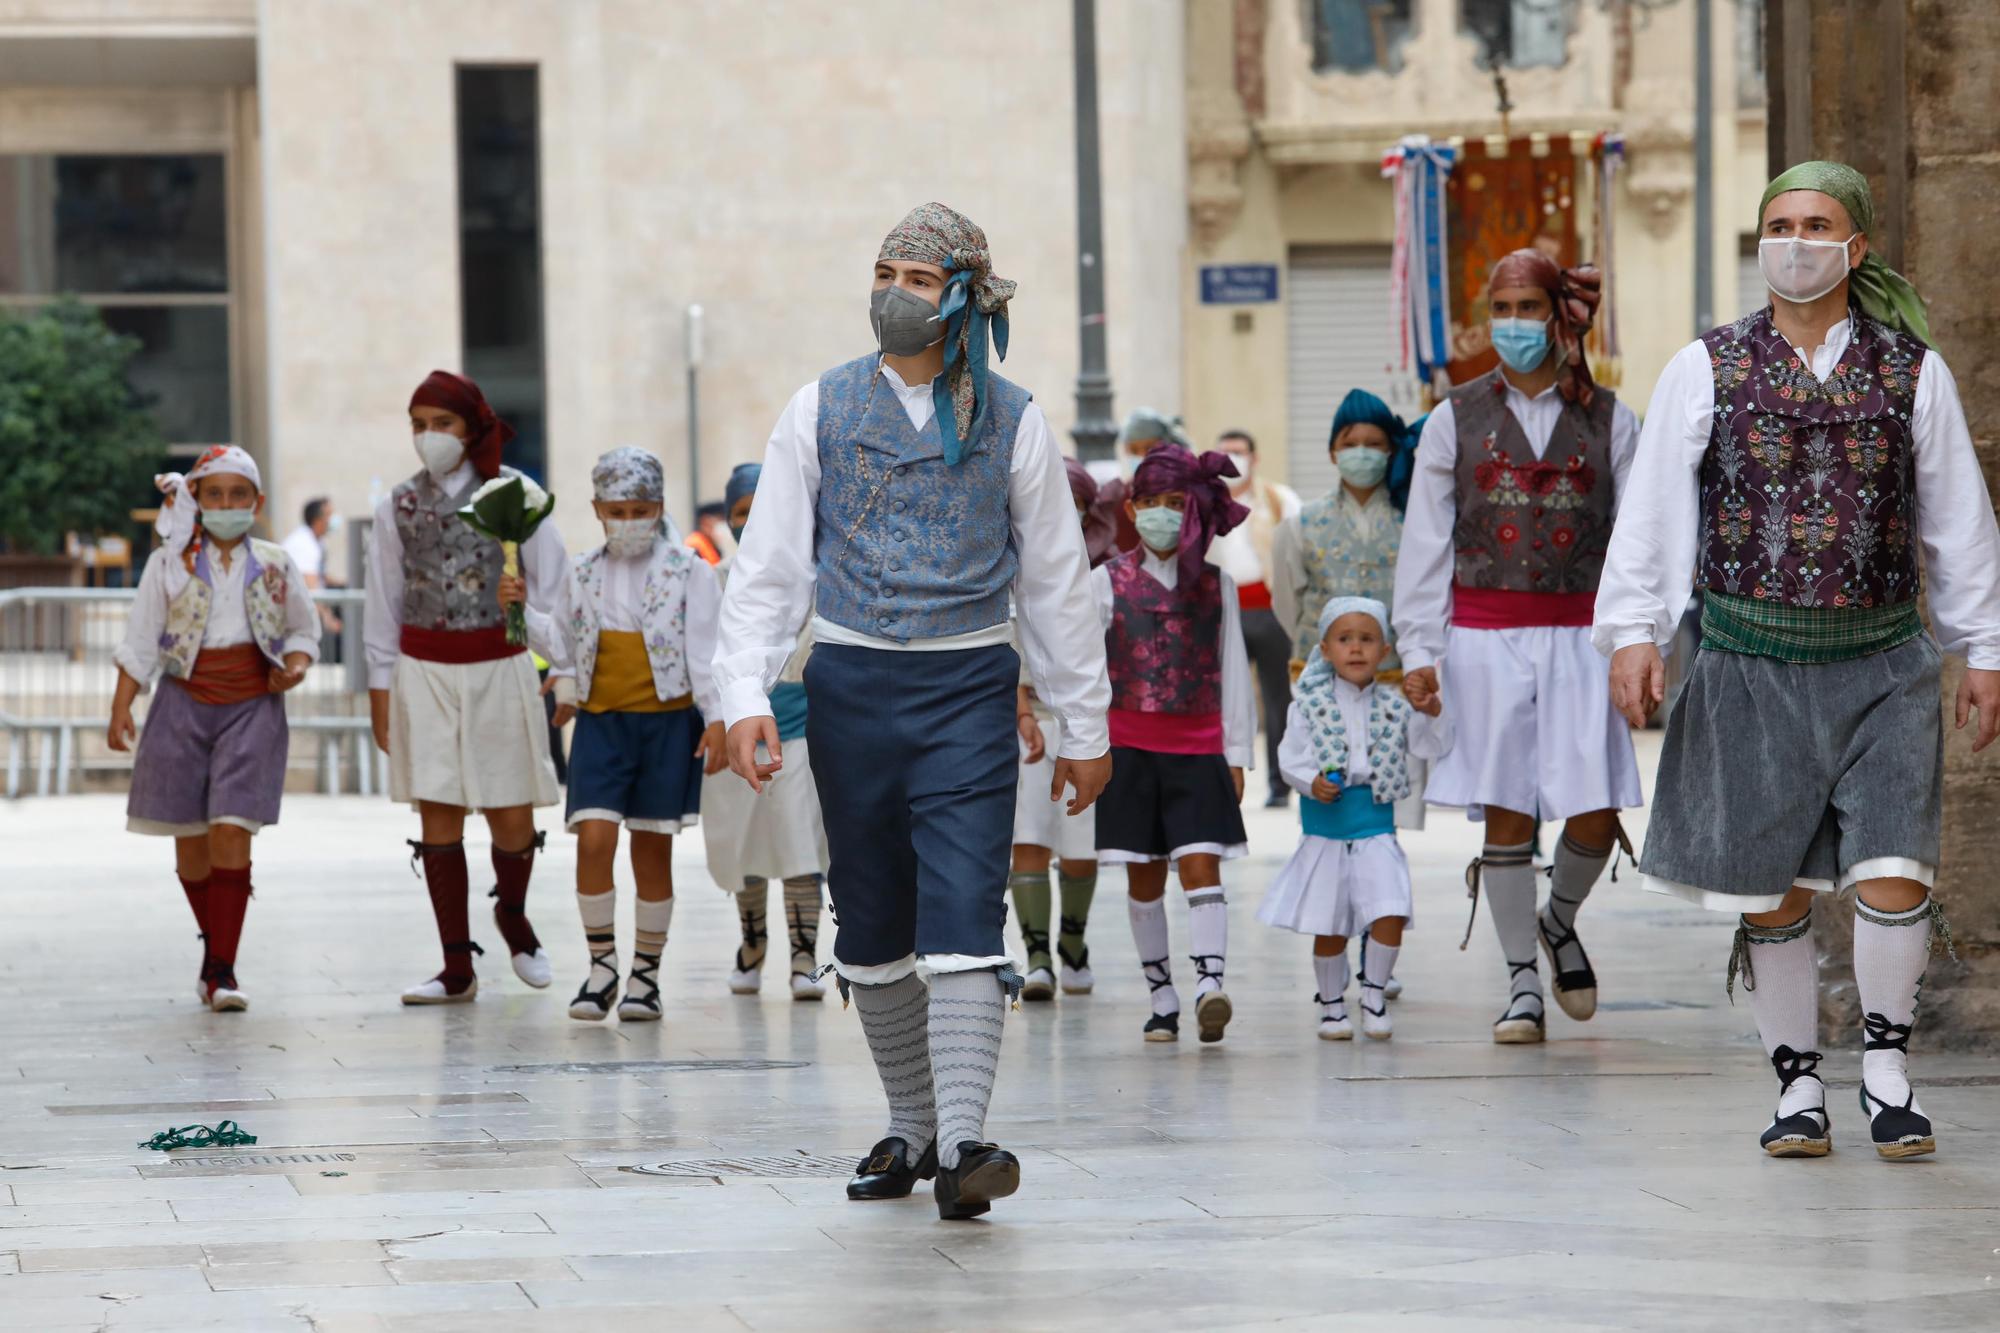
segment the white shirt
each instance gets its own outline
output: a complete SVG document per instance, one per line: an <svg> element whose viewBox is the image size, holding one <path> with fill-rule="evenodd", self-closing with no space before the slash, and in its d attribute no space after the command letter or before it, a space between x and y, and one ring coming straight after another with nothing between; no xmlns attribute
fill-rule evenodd
<svg viewBox="0 0 2000 1333"><path fill-rule="evenodd" d="M149 682L160 667L160 637L165 629L169 613L168 567L173 557L163 549L155 551L145 565L122 641L112 654L115 663L143 686ZM207 555L211 577L211 599L201 647L222 648L253 642L244 601L248 548L246 539L230 552L226 566L221 549L210 543ZM286 636L283 654L303 653L316 662L319 654L320 626L311 596L295 564L289 571L284 611Z"/></svg>
<svg viewBox="0 0 2000 1333"><path fill-rule="evenodd" d="M1707 346L1696 340L1678 352L1657 382L1641 441L1631 499L1620 513L1601 579L1592 642L1604 654L1650 640L1665 649L1689 600L1700 552L1699 470L1710 441L1715 389ZM1931 614L1943 652L1963 655L1974 669L2000 669L2000 534L1952 374L1935 351L1927 351L1921 366L1910 425L1914 456L1916 520ZM1810 355L1797 349L1821 381L1830 376L1849 344L1851 327L1844 319L1829 330L1824 344Z"/></svg>
<svg viewBox="0 0 2000 1333"><path fill-rule="evenodd" d="M1020 567L1012 589L1019 620L1019 639L1037 694L1062 721L1061 758L1085 759L1103 756L1109 747L1104 715L1110 703L1103 634L1090 590L1088 560L1060 451L1039 406L1030 402L1017 429L1010 470L1009 514ZM767 691L778 681L812 605L816 575L813 542L815 507L821 476L818 448L818 382L800 388L784 409L769 440L752 516L734 558L719 622L714 674L725 724L772 714ZM815 616L811 626L816 641L892 651L934 651L1014 643L1016 625L1007 621L967 634L902 642L862 634ZM879 371L919 433L930 427L934 413L930 384L909 386L885 364Z"/></svg>
<svg viewBox="0 0 2000 1333"><path fill-rule="evenodd" d="M712 669L721 586L716 568L691 551L685 590L685 653L691 692L706 721L720 717ZM598 608L600 629L616 632L644 632L641 612L646 577L652 558L650 552L628 558L607 554L602 563L602 587ZM575 648L569 641L574 597L581 591L578 579L567 576L548 614L530 614L531 640L551 665L551 675L573 675Z"/></svg>
<svg viewBox="0 0 2000 1333"><path fill-rule="evenodd" d="M1221 609L1221 684L1224 755L1230 767L1254 768L1256 714L1247 651L1241 634L1239 601L1235 583L1227 573L1219 573ZM1096 603L1096 613L1104 626L1111 625L1115 607L1115 595L1108 566L1100 566L1089 574ZM1169 591L1178 585L1178 553L1162 558L1142 544L1142 569Z"/></svg>
<svg viewBox="0 0 2000 1333"><path fill-rule="evenodd" d="M309 578L323 577L324 549L321 540L308 524L301 524L283 539L282 545L300 574Z"/></svg>
<svg viewBox="0 0 2000 1333"><path fill-rule="evenodd" d="M1369 752L1368 723L1374 685L1356 686L1336 675L1334 686L1347 740L1348 756L1344 788L1372 781L1373 771ZM1281 775L1290 786L1309 797L1315 777L1323 776L1312 744L1311 723L1296 700L1289 708L1285 734L1279 747L1278 762ZM1435 718L1412 709L1405 741L1408 753L1422 759L1437 760L1449 752L1454 734L1443 714Z"/></svg>
<svg viewBox="0 0 2000 1333"><path fill-rule="evenodd" d="M1227 533L1212 540L1206 560L1226 573L1240 586L1273 582L1272 545L1279 524L1296 516L1302 507L1299 496L1290 488L1277 483L1265 483L1260 487L1254 484L1233 498L1251 508L1251 515ZM1276 513L1271 511L1275 499Z"/></svg>
<svg viewBox="0 0 2000 1333"><path fill-rule="evenodd" d="M1397 559L1392 616L1399 654L1406 671L1435 666L1444 651L1451 620L1457 510L1457 444L1454 405L1448 398L1429 415L1420 438ZM1546 449L1566 404L1555 384L1531 399L1503 376L1506 403L1539 461ZM1610 444L1614 516L1619 514L1639 440L1639 422L1622 400L1614 405Z"/></svg>
<svg viewBox="0 0 2000 1333"><path fill-rule="evenodd" d="M375 511L365 601L365 641L370 690L389 690L395 664L399 657L403 582L403 548L395 519L393 494L381 502ZM567 579L569 557L553 520L544 519L531 539L520 546L520 564L530 610L546 613L555 604ZM465 460L440 483L446 494L456 494L476 477L474 466ZM567 662L553 664L551 676L571 675Z"/></svg>

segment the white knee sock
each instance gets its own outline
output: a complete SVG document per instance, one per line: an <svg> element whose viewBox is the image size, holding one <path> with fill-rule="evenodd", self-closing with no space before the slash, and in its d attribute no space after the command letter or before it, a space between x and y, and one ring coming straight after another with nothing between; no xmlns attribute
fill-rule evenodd
<svg viewBox="0 0 2000 1333"><path fill-rule="evenodd" d="M667 937L675 900L671 896L659 901L638 900L635 906L635 941L632 973L627 986L627 996L642 999L658 991L657 970ZM642 961L649 965L642 970Z"/></svg>
<svg viewBox="0 0 2000 1333"><path fill-rule="evenodd" d="M578 908L592 960L586 987L593 992L600 992L618 980L618 962L615 937L615 910L616 890L597 894L577 893Z"/></svg>
<svg viewBox="0 0 2000 1333"><path fill-rule="evenodd" d="M1817 950L1810 912L1798 922L1783 926L1756 926L1745 922L1739 927L1735 974L1747 994L1767 1055L1776 1056L1782 1047L1799 1054L1817 1051L1818 998L1817 991ZM1824 1086L1817 1075L1795 1080L1782 1096L1778 1112L1780 1118L1824 1105Z"/></svg>
<svg viewBox="0 0 2000 1333"><path fill-rule="evenodd" d="M922 980L913 974L884 985L852 985L851 994L889 1106L888 1136L902 1137L911 1147L912 1161L936 1137L937 1121L928 1033L929 996Z"/></svg>
<svg viewBox="0 0 2000 1333"><path fill-rule="evenodd" d="M1128 911L1132 934L1143 972L1152 988L1151 1007L1156 1015L1179 1013L1180 1005L1178 995L1170 980L1170 940L1164 896L1147 903L1128 897Z"/></svg>
<svg viewBox="0 0 2000 1333"><path fill-rule="evenodd" d="M1400 946L1391 946L1370 938L1363 956L1361 1003L1364 1009L1379 1017L1386 1010L1386 997L1384 990L1393 972L1393 968L1400 951Z"/></svg>
<svg viewBox="0 0 2000 1333"><path fill-rule="evenodd" d="M984 1123L995 1079L1006 1009L1006 994L993 970L940 973L930 979L928 1039L938 1118L938 1156L941 1167L957 1167L961 1144L984 1142Z"/></svg>
<svg viewBox="0 0 2000 1333"><path fill-rule="evenodd" d="M1880 912L1857 900L1853 963L1867 1041L1863 1057L1863 1077L1869 1093L1882 1101L1899 1107L1911 1096L1907 1076L1907 1040L1914 1021L1920 984L1929 959L1931 936L1931 906L1929 898L1905 912Z"/></svg>
<svg viewBox="0 0 2000 1333"><path fill-rule="evenodd" d="M1344 994L1349 978L1349 965L1347 956L1344 952L1333 956L1314 955L1313 963L1317 989L1315 1000L1321 1007L1321 1021L1345 1019Z"/></svg>
<svg viewBox="0 0 2000 1333"><path fill-rule="evenodd" d="M1191 960L1197 972L1196 998L1223 989L1227 949L1227 927L1226 900L1223 888L1218 885L1188 891Z"/></svg>
<svg viewBox="0 0 2000 1333"><path fill-rule="evenodd" d="M1536 913L1536 894L1530 844L1502 845L1487 843L1482 852L1481 880L1494 926L1510 976L1510 1012L1523 1017L1543 1012L1543 989L1537 966L1538 952Z"/></svg>

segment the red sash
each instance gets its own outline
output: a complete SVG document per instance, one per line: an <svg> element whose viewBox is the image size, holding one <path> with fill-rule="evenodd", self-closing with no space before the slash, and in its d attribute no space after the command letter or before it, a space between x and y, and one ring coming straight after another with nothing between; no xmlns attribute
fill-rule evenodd
<svg viewBox="0 0 2000 1333"><path fill-rule="evenodd" d="M190 678L176 682L197 702L212 705L238 704L269 693L268 677L269 663L255 644L246 643L228 647L203 649L198 653Z"/></svg>
<svg viewBox="0 0 2000 1333"><path fill-rule="evenodd" d="M1546 593L1475 588L1454 582L1452 622L1455 626L1474 629L1501 629L1544 626L1589 628L1593 623L1595 592Z"/></svg>
<svg viewBox="0 0 2000 1333"><path fill-rule="evenodd" d="M402 654L420 660L449 664L467 664L504 659L526 652L526 647L507 643L505 626L471 630L435 630L404 626L400 633L400 650Z"/></svg>

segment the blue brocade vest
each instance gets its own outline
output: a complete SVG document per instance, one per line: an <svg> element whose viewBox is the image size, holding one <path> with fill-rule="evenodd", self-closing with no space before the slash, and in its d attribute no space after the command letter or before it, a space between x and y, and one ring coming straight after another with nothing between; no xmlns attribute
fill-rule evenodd
<svg viewBox="0 0 2000 1333"><path fill-rule="evenodd" d="M958 466L946 465L935 423L915 431L894 389L878 382L878 357L870 354L829 371L819 380L818 443L821 479L815 510L816 611L827 620L859 633L903 642L969 633L1004 623L1009 619L1009 590L1019 567L1009 513L1010 476L1016 433L1031 394L997 375L989 376L986 410L967 455Z"/></svg>

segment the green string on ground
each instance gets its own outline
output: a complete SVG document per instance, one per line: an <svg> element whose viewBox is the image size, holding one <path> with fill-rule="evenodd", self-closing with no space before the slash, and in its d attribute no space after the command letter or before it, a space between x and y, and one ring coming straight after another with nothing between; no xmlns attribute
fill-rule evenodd
<svg viewBox="0 0 2000 1333"><path fill-rule="evenodd" d="M142 1148L164 1151L186 1148L200 1149L254 1145L257 1141L256 1136L245 1132L234 1120L225 1120L216 1126L194 1125L167 1129L136 1145Z"/></svg>

